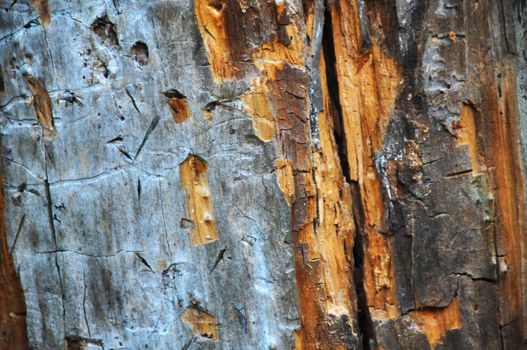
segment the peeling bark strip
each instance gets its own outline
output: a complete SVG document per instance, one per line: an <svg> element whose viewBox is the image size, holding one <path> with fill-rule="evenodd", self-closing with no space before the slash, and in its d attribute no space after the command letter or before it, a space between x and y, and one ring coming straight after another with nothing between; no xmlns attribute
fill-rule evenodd
<svg viewBox="0 0 527 350"><path fill-rule="evenodd" d="M53 107L51 99L45 87L34 77L30 73L25 73L24 76L33 95L32 100L35 111L37 121L42 127L44 137L48 138L52 138L56 136L56 133L54 125L53 112Z"/></svg>
<svg viewBox="0 0 527 350"><path fill-rule="evenodd" d="M213 212L212 200L207 177L207 165L205 161L196 155L189 155L185 161L180 166L180 173L182 186L185 191L186 197L187 212L194 226L190 234L191 241L194 246L215 242L218 238L218 234L216 226L216 222Z"/></svg>

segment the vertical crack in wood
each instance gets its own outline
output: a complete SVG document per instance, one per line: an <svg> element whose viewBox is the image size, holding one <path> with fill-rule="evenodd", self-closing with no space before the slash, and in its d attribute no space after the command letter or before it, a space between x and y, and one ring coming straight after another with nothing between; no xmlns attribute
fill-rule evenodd
<svg viewBox="0 0 527 350"><path fill-rule="evenodd" d="M50 185L48 178L47 160L48 161L46 145L44 143L45 154L46 152L45 177L44 184L48 218L49 226L54 249L54 261L55 267L57 271L57 276L59 280L59 284L61 296L63 330L66 330L66 318L65 295L65 290L62 277L60 265L58 259L58 255L59 249L57 241L56 228L55 229L53 207Z"/></svg>
<svg viewBox="0 0 527 350"><path fill-rule="evenodd" d="M346 152L347 146L346 134L342 128L343 122L343 116L339 96L339 82L335 68L336 63L335 56L336 55L333 39L331 15L327 9L324 14L323 45L323 53L326 64L326 81L331 103L334 107L333 118L334 136L337 146L338 157L343 174L347 183L350 184L353 213L353 218L355 226L353 249L353 277L355 292L357 299L357 319L363 350L371 349L374 343L373 322L370 313L364 283L364 216L359 185L357 181L353 181L350 177L350 171Z"/></svg>

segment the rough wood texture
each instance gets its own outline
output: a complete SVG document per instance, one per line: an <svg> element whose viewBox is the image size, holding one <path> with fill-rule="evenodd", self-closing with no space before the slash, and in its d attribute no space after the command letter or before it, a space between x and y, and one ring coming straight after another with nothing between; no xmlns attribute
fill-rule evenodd
<svg viewBox="0 0 527 350"><path fill-rule="evenodd" d="M0 91L3 192L0 221L0 349L418 349L527 349L526 157L527 153L527 3L523 0L377 0L170 0L0 1Z"/></svg>

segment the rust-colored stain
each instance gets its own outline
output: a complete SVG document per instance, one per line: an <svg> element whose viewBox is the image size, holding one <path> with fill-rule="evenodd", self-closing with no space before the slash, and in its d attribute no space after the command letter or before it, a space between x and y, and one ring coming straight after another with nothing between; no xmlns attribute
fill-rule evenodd
<svg viewBox="0 0 527 350"><path fill-rule="evenodd" d="M185 192L186 198L187 212L194 226L190 233L191 243L195 246L211 243L217 240L218 236L215 217L214 219L212 200L208 182L207 171L207 164L203 159L195 155L189 155L185 161L180 166L180 174L182 186Z"/></svg>
<svg viewBox="0 0 527 350"><path fill-rule="evenodd" d="M197 337L211 339L209 340L217 341L219 336L215 318L200 307L196 305L191 305L180 315L180 319L186 324L191 327L193 335Z"/></svg>
<svg viewBox="0 0 527 350"><path fill-rule="evenodd" d="M39 14L41 23L45 25L50 23L51 21L50 11L49 7L48 2L47 0L31 0L31 5L35 8L36 8Z"/></svg>
<svg viewBox="0 0 527 350"><path fill-rule="evenodd" d="M0 349L12 350L23 350L28 348L27 343L26 318L26 308L23 291L10 253L8 248L5 216L3 179L0 170L0 282L0 335Z"/></svg>
<svg viewBox="0 0 527 350"><path fill-rule="evenodd" d="M170 108L173 118L176 123L180 123L186 120L191 117L191 112L187 102L185 96L175 89L171 89L166 91L162 93L168 100Z"/></svg>
<svg viewBox="0 0 527 350"><path fill-rule="evenodd" d="M56 137L56 131L54 126L52 101L44 85L37 79L29 73L25 73L24 76L32 94L32 99L37 121L38 121L42 128L44 137L51 138Z"/></svg>
<svg viewBox="0 0 527 350"><path fill-rule="evenodd" d="M499 277L501 324L509 324L514 320L518 326L518 331L523 332L523 339L527 339L527 273L524 262L527 255L526 218L525 197L523 189L525 188L525 176L519 140L518 114L516 96L515 75L513 67L506 65L502 68L501 88L502 92L500 97L498 91L498 82L489 85L482 109L487 111L486 115L490 118L489 126L484 137L488 142L486 151L487 169L495 170L490 173L495 177L496 185L495 193L496 213L495 217L498 257L500 266L506 266L506 271L502 271Z"/></svg>
<svg viewBox="0 0 527 350"><path fill-rule="evenodd" d="M442 344L443 340L442 339L448 330L460 329L462 324L459 300L454 298L451 303L446 308L431 308L409 312L409 317L416 322L418 326L420 326L428 341L431 349L435 349L437 345Z"/></svg>

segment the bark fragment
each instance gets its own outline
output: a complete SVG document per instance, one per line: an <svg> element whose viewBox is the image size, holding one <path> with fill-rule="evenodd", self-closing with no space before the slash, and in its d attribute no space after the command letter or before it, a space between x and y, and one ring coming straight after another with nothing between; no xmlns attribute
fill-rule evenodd
<svg viewBox="0 0 527 350"><path fill-rule="evenodd" d="M251 115L255 133L262 141L267 142L272 140L275 135L274 121L272 113L270 109L268 98L268 93L264 84L258 79L253 82L253 86L249 92L243 94L241 98L244 106L244 111Z"/></svg>
<svg viewBox="0 0 527 350"><path fill-rule="evenodd" d="M36 118L38 122L42 127L44 137L49 139L55 137L56 135L53 116L53 105L50 97L45 87L39 81L29 73L25 73L24 76L33 95L32 100L35 111Z"/></svg>
<svg viewBox="0 0 527 350"><path fill-rule="evenodd" d="M180 316L182 321L186 324L191 327L194 336L215 341L218 340L218 331L215 318L204 310L203 308L196 305L191 305Z"/></svg>
<svg viewBox="0 0 527 350"><path fill-rule="evenodd" d="M163 92L162 93L168 100L170 108L173 118L176 123L181 123L188 119L191 116L191 112L187 102L185 96L175 89L171 89Z"/></svg>
<svg viewBox="0 0 527 350"><path fill-rule="evenodd" d="M202 159L195 155L189 155L185 161L180 166L180 173L182 186L185 192L187 209L188 214L194 226L190 233L190 237L193 245L197 246L199 245L212 243L218 239L218 234L212 206L212 200L207 175L207 163Z"/></svg>

